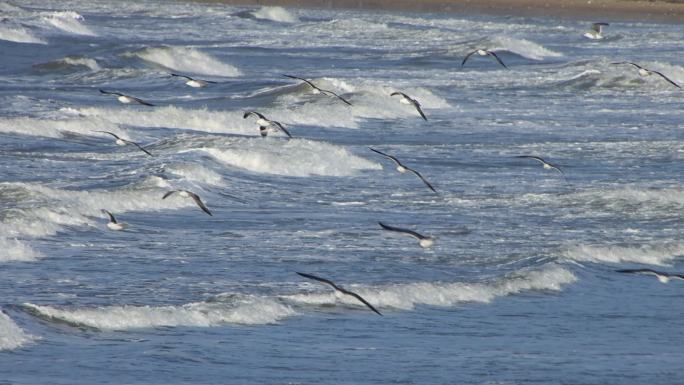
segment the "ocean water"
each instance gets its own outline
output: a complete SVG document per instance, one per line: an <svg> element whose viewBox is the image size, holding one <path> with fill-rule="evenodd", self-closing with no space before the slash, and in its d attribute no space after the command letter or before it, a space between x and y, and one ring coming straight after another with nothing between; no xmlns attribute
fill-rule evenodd
<svg viewBox="0 0 684 385"><path fill-rule="evenodd" d="M683 92L657 76L640 77L633 67L612 62L633 61L684 84L681 25L612 22L599 42L581 37L592 20L243 7L149 0L105 2L30 0L0 5L0 384L680 384L684 353L684 282L661 283L653 277L616 273L616 269L643 268L684 273L684 119ZM350 296L336 296L330 287L298 276L296 272L315 273L359 294L384 314L381 318ZM263 139L254 118L242 119L252 109L284 124L294 139L273 130ZM434 246L423 250L413 238L380 230L379 221L437 237ZM421 173L438 191L434 194L413 173L398 174L393 163L367 147L391 154ZM305 77L351 101L350 107L282 74ZM174 188L195 191L214 215L205 215L190 198L161 196ZM462 57L479 46L496 51L509 70L487 57L472 56L462 69ZM390 93L403 91L421 102L428 122ZM122 104L97 89L131 94L155 105ZM196 90L170 72L218 82ZM108 231L105 208L127 225L123 231ZM565 171L560 174L520 155L541 156ZM107 131L145 147L151 157L131 145L117 147L112 136Z"/></svg>

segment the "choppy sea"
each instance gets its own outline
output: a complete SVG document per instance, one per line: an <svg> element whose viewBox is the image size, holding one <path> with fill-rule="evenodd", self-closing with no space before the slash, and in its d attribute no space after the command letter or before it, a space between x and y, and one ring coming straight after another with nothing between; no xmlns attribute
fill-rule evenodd
<svg viewBox="0 0 684 385"><path fill-rule="evenodd" d="M638 268L684 273L684 92L656 75L641 78L629 60L684 85L683 29L679 25L613 21L599 41L581 36L595 20L247 7L168 1L80 1L26 0L0 4L0 384L573 384L680 384L684 353L684 281L660 282L653 277L617 273L617 269ZM339 296L327 285L298 276L297 271L324 277L362 296L384 315L380 317L351 296ZM243 118L245 111L256 111L285 125L293 139L274 129L261 138L255 117ZM422 249L412 237L381 230L378 221L436 237L434 246ZM397 172L394 163L368 148L392 155L421 174L438 192L433 194L415 174ZM300 76L349 100L350 106L282 74ZM206 215L192 199L163 194L177 188L197 193L213 215ZM154 105L123 104L98 89L136 96ZM472 56L462 68L463 57L477 47L493 50L509 69L489 57ZM401 91L418 100L428 120L390 93ZM173 73L214 81L204 88L192 88ZM108 230L106 209L125 225L122 231ZM539 156L563 170L562 174L522 155ZM112 134L138 144L152 156L132 145L118 146Z"/></svg>

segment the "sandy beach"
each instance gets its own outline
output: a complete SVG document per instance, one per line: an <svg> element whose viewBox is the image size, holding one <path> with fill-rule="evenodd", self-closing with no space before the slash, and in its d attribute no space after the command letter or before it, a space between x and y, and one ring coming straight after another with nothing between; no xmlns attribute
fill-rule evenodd
<svg viewBox="0 0 684 385"><path fill-rule="evenodd" d="M390 9L406 11L467 13L500 14L528 16L548 16L564 18L578 18L592 20L621 20L671 22L684 21L684 1L642 1L620 0L418 0L261 0L197 0L203 2L215 2L239 5L280 6L308 7L317 8L341 8Z"/></svg>

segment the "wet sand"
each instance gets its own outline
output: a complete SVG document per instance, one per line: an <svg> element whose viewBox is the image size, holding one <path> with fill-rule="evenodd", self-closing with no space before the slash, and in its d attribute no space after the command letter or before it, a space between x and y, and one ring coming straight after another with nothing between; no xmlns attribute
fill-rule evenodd
<svg viewBox="0 0 684 385"><path fill-rule="evenodd" d="M620 0L196 0L203 2L214 2L237 5L282 6L317 8L340 8L353 9L358 8L384 10L462 13L471 13L525 16L547 16L563 18L584 19L594 21L630 20L635 21L677 22L684 21L684 0L660 1Z"/></svg>

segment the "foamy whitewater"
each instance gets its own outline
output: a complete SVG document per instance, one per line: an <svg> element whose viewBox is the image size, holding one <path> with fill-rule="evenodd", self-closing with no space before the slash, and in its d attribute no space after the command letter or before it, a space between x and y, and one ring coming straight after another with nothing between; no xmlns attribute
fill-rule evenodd
<svg viewBox="0 0 684 385"><path fill-rule="evenodd" d="M0 384L406 384L678 384L684 355L684 283L616 272L621 269L646 268L684 274L684 176L683 92L657 76L640 77L633 67L610 63L633 61L684 84L683 29L678 25L611 22L602 41L582 38L592 21L234 6L158 0L95 2L29 0L15 3L0 2L0 165ZM437 237L434 246L423 250L413 238L382 231L379 221ZM354 297L336 294L330 287L295 273L316 274L360 295L382 313L380 317ZM261 138L255 117L242 118L246 111L256 111L283 124L294 138L274 129ZM397 172L395 163L371 151L369 147L395 156L435 185L435 195L414 174ZM312 93L310 87L283 74L305 77L352 102ZM473 56L462 69L463 57L477 47L494 50L510 69L506 70L490 57ZM156 105L123 104L98 89L127 93ZM186 189L199 195L213 215L204 213L193 200L167 191ZM429 121L391 92L404 92L419 101ZM194 89L171 72L216 82ZM562 175L520 155L541 156L562 169ZM110 133L141 145L152 157L131 144L119 147ZM106 209L124 226L122 231L111 231Z"/></svg>

